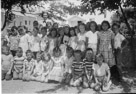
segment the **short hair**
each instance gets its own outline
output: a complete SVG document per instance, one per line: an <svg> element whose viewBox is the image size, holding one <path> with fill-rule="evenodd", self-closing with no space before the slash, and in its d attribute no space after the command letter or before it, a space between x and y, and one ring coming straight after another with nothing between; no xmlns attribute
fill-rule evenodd
<svg viewBox="0 0 136 94"><path fill-rule="evenodd" d="M68 53L72 53L72 56L74 52L72 47L68 46L67 45L66 52Z"/></svg>
<svg viewBox="0 0 136 94"><path fill-rule="evenodd" d="M120 24L114 23L112 25L112 29L114 26L118 26L116 27L120 28Z"/></svg>
<svg viewBox="0 0 136 94"><path fill-rule="evenodd" d="M81 54L82 56L82 51L80 50L76 50L75 49L74 54Z"/></svg>
<svg viewBox="0 0 136 94"><path fill-rule="evenodd" d="M18 47L17 52L22 53L23 53L23 49L20 47Z"/></svg>
<svg viewBox="0 0 136 94"><path fill-rule="evenodd" d="M98 58L102 58L104 62L104 55L103 57L102 53L98 53L96 56L96 60Z"/></svg>
<svg viewBox="0 0 136 94"><path fill-rule="evenodd" d="M87 48L85 51L85 55L87 52L88 51L92 51L93 53L93 49L91 48Z"/></svg>
<svg viewBox="0 0 136 94"><path fill-rule="evenodd" d="M90 26L92 25L90 24L95 24L95 30L98 30L98 26L96 22L95 21L91 21L89 24L89 29L91 30Z"/></svg>
<svg viewBox="0 0 136 94"><path fill-rule="evenodd" d="M32 51L31 50L27 50L26 52L26 56L29 52L30 53L33 55Z"/></svg>
<svg viewBox="0 0 136 94"><path fill-rule="evenodd" d="M102 26L103 24L107 24L108 26L108 30L110 27L110 23L108 21L104 20L101 24L101 29L103 30Z"/></svg>

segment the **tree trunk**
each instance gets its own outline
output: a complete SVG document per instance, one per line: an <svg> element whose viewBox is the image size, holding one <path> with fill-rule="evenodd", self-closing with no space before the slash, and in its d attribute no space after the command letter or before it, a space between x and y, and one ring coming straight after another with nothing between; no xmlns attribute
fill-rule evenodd
<svg viewBox="0 0 136 94"><path fill-rule="evenodd" d="M134 39L133 30L131 29L126 17L124 12L120 4L119 6L120 8L124 18L126 24L129 30L131 38L130 39L130 46L131 50L130 48L131 52L131 60L132 58L131 62L133 65L132 64L133 68L136 64L135 63L135 54L134 43Z"/></svg>
<svg viewBox="0 0 136 94"><path fill-rule="evenodd" d="M2 32L5 28L7 24L7 19L9 12L9 10L5 11L5 20L3 25L1 29Z"/></svg>

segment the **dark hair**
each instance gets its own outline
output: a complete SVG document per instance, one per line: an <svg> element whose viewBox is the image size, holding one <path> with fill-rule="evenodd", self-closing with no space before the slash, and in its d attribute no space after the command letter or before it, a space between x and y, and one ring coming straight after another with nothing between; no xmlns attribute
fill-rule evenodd
<svg viewBox="0 0 136 94"><path fill-rule="evenodd" d="M76 50L75 49L74 54L82 54L82 51L80 50Z"/></svg>
<svg viewBox="0 0 136 94"><path fill-rule="evenodd" d="M31 53L33 57L33 54L31 50L27 50L26 52L26 56L28 53Z"/></svg>
<svg viewBox="0 0 136 94"><path fill-rule="evenodd" d="M26 33L31 33L31 31L26 31Z"/></svg>
<svg viewBox="0 0 136 94"><path fill-rule="evenodd" d="M20 47L18 47L17 52L23 53L23 49Z"/></svg>
<svg viewBox="0 0 136 94"><path fill-rule="evenodd" d="M65 26L64 29L64 35L65 35L69 36L70 34L70 27L69 26ZM68 30L68 34L65 33L66 28L68 28L69 32Z"/></svg>
<svg viewBox="0 0 136 94"><path fill-rule="evenodd" d="M108 25L108 30L110 27L110 23L107 21L103 21L101 24L101 29L103 30L102 26L104 23Z"/></svg>
<svg viewBox="0 0 136 94"><path fill-rule="evenodd" d="M102 58L104 63L104 56L100 53L97 54L95 59L100 58Z"/></svg>
<svg viewBox="0 0 136 94"><path fill-rule="evenodd" d="M79 28L81 24L82 25L83 25L86 31L86 25L84 23L80 23L78 26L79 33L80 32L81 32Z"/></svg>
<svg viewBox="0 0 136 94"><path fill-rule="evenodd" d="M57 37L57 29L56 28L52 28L50 31L49 36L51 36L52 31L55 31L56 33L55 37Z"/></svg>
<svg viewBox="0 0 136 94"><path fill-rule="evenodd" d="M67 45L66 52L72 53L72 56L74 52L72 47L68 46Z"/></svg>
<svg viewBox="0 0 136 94"><path fill-rule="evenodd" d="M33 24L33 26L38 26L39 22L38 24L38 21L34 21Z"/></svg>
<svg viewBox="0 0 136 94"><path fill-rule="evenodd" d="M69 33L70 37L72 37L72 36L70 32L72 29L74 33L74 36L76 36L75 28L73 27L71 27Z"/></svg>
<svg viewBox="0 0 136 94"><path fill-rule="evenodd" d="M59 46L56 46L53 50L53 54L59 52L61 52L61 48L60 50Z"/></svg>
<svg viewBox="0 0 136 94"><path fill-rule="evenodd" d="M95 24L95 30L98 30L98 26L96 22L95 21L91 21L89 24L89 28L91 31L91 26L90 28L91 24Z"/></svg>
<svg viewBox="0 0 136 94"><path fill-rule="evenodd" d="M46 27L42 27L41 30L42 32L44 29L44 32L47 32L47 28Z"/></svg>
<svg viewBox="0 0 136 94"><path fill-rule="evenodd" d="M14 32L15 28L17 31L17 27L15 26L14 26L11 28L11 32Z"/></svg>
<svg viewBox="0 0 136 94"><path fill-rule="evenodd" d="M120 25L116 23L113 23L112 25L112 29L114 26L118 26L116 27L120 28Z"/></svg>

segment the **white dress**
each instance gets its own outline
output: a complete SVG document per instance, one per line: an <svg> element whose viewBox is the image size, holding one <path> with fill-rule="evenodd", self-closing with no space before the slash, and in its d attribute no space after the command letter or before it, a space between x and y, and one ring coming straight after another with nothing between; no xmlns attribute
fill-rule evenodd
<svg viewBox="0 0 136 94"><path fill-rule="evenodd" d="M52 59L54 63L54 64L53 68L49 74L49 78L47 79L56 81L61 82L63 77L63 70L62 66L63 62L63 57L62 56L57 58L55 57L52 58Z"/></svg>
<svg viewBox="0 0 136 94"><path fill-rule="evenodd" d="M25 56L25 52L27 51L29 46L28 43L28 37L29 36L25 35L20 38L19 47L21 47L23 51L23 55Z"/></svg>
<svg viewBox="0 0 136 94"><path fill-rule="evenodd" d="M69 46L73 48L75 50L77 46L77 45L76 41L75 41L77 37L75 35L74 37L70 37L69 44Z"/></svg>
<svg viewBox="0 0 136 94"><path fill-rule="evenodd" d="M46 35L41 39L40 48L41 46L41 51L45 51L45 50L49 44L49 40L47 36Z"/></svg>

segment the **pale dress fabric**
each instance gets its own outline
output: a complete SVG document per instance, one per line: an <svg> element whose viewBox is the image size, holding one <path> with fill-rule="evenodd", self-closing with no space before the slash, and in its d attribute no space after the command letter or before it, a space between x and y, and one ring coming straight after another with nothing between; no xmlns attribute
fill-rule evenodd
<svg viewBox="0 0 136 94"><path fill-rule="evenodd" d="M70 37L69 44L68 45L74 49L72 50L75 50L77 46L76 39L77 37L75 35L74 37Z"/></svg>
<svg viewBox="0 0 136 94"><path fill-rule="evenodd" d="M61 56L57 58L56 57L52 57L52 59L54 63L54 64L53 68L49 74L49 78L47 79L52 80L56 81L61 82L63 78L63 70L62 65L64 62L63 61L63 57Z"/></svg>
<svg viewBox="0 0 136 94"><path fill-rule="evenodd" d="M40 44L41 50L42 51L46 51L44 50L48 47L49 43L49 40L47 36L45 35L41 40Z"/></svg>

